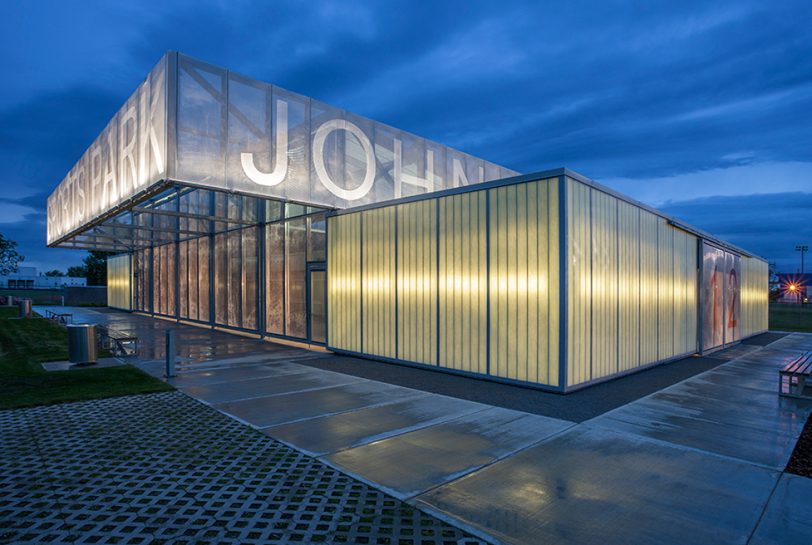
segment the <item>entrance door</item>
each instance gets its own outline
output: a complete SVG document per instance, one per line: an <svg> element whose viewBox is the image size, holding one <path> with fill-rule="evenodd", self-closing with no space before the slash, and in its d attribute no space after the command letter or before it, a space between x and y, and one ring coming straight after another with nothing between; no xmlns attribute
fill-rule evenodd
<svg viewBox="0 0 812 545"><path fill-rule="evenodd" d="M327 277L325 264L322 262L318 263L309 263L307 270L307 294L308 322L307 327L308 341L312 343L322 344L326 344L326 340L327 329L326 325L327 319Z"/></svg>

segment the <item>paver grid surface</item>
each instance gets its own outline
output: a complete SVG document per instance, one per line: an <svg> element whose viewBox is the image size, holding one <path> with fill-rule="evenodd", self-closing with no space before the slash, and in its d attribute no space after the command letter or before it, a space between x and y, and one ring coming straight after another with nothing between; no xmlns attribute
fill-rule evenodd
<svg viewBox="0 0 812 545"><path fill-rule="evenodd" d="M310 543L427 544L474 544L482 541L284 445L177 392L172 392L14 410L0 411L0 543L199 544Z"/></svg>

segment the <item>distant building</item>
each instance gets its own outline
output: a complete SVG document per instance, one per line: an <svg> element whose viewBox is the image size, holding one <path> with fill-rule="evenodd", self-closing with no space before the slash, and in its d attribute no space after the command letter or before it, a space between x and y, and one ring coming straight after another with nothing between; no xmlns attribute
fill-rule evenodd
<svg viewBox="0 0 812 545"><path fill-rule="evenodd" d="M87 282L86 278L61 276L62 277L50 276L46 276L42 273L38 273L36 267L18 267L18 271L7 275L0 275L0 288L17 289L46 289L59 288L65 286L86 286Z"/></svg>

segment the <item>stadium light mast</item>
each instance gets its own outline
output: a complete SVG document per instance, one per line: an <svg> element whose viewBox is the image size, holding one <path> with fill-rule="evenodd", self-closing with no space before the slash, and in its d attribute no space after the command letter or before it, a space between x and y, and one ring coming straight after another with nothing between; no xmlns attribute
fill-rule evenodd
<svg viewBox="0 0 812 545"><path fill-rule="evenodd" d="M805 284L804 267L804 255L809 249L809 245L804 244L794 246L796 251L800 252L801 256L801 269L800 273L801 279L800 284L804 289L800 290L798 295L800 304L803 305L806 294Z"/></svg>

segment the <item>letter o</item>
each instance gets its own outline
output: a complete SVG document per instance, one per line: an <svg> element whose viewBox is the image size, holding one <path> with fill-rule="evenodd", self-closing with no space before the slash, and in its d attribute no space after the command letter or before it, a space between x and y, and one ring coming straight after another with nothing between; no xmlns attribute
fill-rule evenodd
<svg viewBox="0 0 812 545"><path fill-rule="evenodd" d="M323 185L333 194L346 200L356 200L364 197L372 188L375 177L375 170L374 151L372 145L364 132L356 125L349 121L341 119L333 119L322 124L315 133L313 144L313 161L316 172ZM327 136L332 132L337 130L345 130L356 136L364 150L367 164L364 180L357 188L350 190L340 187L331 180L324 163L324 148Z"/></svg>

